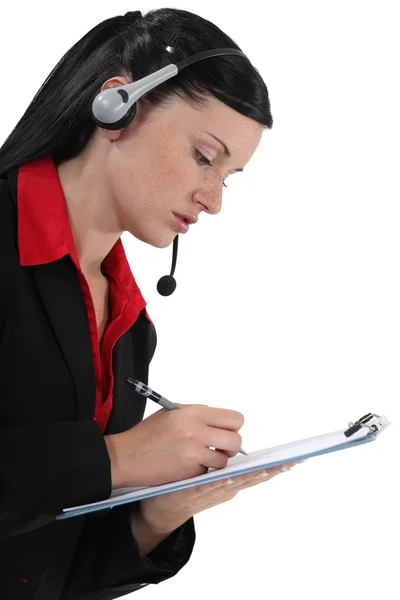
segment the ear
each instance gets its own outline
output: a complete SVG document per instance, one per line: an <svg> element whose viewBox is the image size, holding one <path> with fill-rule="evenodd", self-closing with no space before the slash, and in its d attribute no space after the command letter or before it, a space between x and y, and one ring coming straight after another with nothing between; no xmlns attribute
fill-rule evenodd
<svg viewBox="0 0 400 600"><path fill-rule="evenodd" d="M101 88L101 91L114 87L117 87L131 83L126 77L122 76L116 76L111 78L104 82ZM115 140L119 138L123 130L124 129L114 130L110 130L101 128L105 137L111 140Z"/></svg>
<svg viewBox="0 0 400 600"><path fill-rule="evenodd" d="M102 84L101 91L103 91L106 89L113 87L118 87L122 85L126 85L131 82L126 77L122 76L117 76L110 78Z"/></svg>

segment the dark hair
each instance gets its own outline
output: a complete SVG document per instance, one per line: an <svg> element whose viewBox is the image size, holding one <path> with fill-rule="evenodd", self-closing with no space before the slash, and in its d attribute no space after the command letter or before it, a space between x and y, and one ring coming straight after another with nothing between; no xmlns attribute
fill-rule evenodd
<svg viewBox="0 0 400 600"><path fill-rule="evenodd" d="M47 155L51 156L56 165L77 155L86 145L97 126L91 118L91 105L106 79L124 74L130 81L139 79L173 62L177 62L196 53L215 48L241 48L213 23L193 13L178 9L163 8L151 10L142 16L139 11L107 19L93 28L68 50L51 72L38 91L22 117L0 148L0 176L9 169ZM210 94L233 109L268 128L273 124L267 87L257 69L246 58L230 55L206 58L186 67L176 75L138 99L147 108L163 106L176 95L194 106L203 105ZM168 45L176 47L172 55L166 49Z"/></svg>

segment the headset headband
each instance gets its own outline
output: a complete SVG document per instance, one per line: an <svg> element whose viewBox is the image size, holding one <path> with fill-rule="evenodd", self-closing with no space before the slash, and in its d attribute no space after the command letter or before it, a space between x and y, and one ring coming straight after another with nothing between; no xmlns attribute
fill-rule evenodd
<svg viewBox="0 0 400 600"><path fill-rule="evenodd" d="M137 81L128 84L107 89L97 94L92 103L92 118L97 125L105 129L112 130L117 130L125 127L131 122L136 112L136 101L147 92L169 79L177 75L179 71L191 64L210 57L232 54L244 58L250 62L246 55L242 52L236 49L230 48L221 48L201 52L191 56L183 60L176 64L172 63L148 75Z"/></svg>

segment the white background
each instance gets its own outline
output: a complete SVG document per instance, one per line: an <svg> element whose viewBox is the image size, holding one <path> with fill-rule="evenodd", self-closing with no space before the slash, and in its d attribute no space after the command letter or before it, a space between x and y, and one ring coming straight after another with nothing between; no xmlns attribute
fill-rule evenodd
<svg viewBox="0 0 400 600"><path fill-rule="evenodd" d="M186 1L163 5L192 11L215 23L238 43L264 77L270 96L275 126L264 137L244 172L228 178L221 213L212 217L201 213L198 224L180 239L176 274L177 288L172 297L161 297L156 290L157 279L170 272L172 247L162 250L146 245L124 232L122 238L130 264L158 332L158 345L150 370L149 385L174 402L205 404L242 411L246 422L240 431L246 452L342 428L369 411L385 414L393 423L376 442L345 451L318 457L195 517L197 540L191 559L175 578L141 590L141 598L241 598L284 600L296 597L312 600L344 598L398 598L399 492L398 444L400 335L399 86L399 24L396 1L246 1L244 10L232 2ZM3 7L0 43L2 104L1 140L5 139L54 65L78 39L101 20L132 10L163 7L151 2L98 2L92 3L15 2ZM159 408L151 403L145 416Z"/></svg>

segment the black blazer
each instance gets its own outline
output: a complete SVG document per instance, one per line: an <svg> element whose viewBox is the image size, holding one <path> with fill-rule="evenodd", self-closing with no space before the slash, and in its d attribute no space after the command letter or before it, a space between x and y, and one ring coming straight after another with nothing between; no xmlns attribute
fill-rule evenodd
<svg viewBox="0 0 400 600"><path fill-rule="evenodd" d="M34 600L111 600L136 590L149 583L158 583L175 575L189 560L195 541L193 517L175 531L145 557L140 557L139 547L131 531L130 516L134 503L63 520L54 520L63 508L103 500L111 495L111 465L103 435L95 420L95 382L92 353L84 303L75 267L69 256L45 265L22 267L19 262L17 230L17 184L18 168L12 168L0 180L0 597L9 599ZM143 419L147 400L124 382L127 375L148 383L148 370L157 342L156 332L145 316L143 310L135 323L116 343L113 350L113 370L114 376L113 407L104 435L121 432L131 428Z"/></svg>

